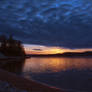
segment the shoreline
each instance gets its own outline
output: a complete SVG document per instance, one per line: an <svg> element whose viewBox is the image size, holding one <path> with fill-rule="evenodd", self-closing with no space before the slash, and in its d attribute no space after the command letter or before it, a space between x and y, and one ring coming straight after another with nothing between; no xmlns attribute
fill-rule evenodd
<svg viewBox="0 0 92 92"><path fill-rule="evenodd" d="M45 84L38 83L32 80L27 79L21 76L19 76L15 74L5 71L1 69L0 68L0 72L1 76L0 74L0 80L3 81L10 83L11 85L19 89L28 91L29 92L66 92L58 88L52 87L47 86L49 85L43 85Z"/></svg>

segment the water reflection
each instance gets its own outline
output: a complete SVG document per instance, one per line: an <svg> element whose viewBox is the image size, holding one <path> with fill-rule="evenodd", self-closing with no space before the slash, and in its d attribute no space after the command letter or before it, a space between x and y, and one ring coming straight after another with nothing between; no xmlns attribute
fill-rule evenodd
<svg viewBox="0 0 92 92"><path fill-rule="evenodd" d="M3 61L1 61L6 63L4 65L3 63L0 67L2 69L10 72L15 73L20 75L22 72L24 65L25 59L21 59L19 60L11 60Z"/></svg>
<svg viewBox="0 0 92 92"><path fill-rule="evenodd" d="M92 58L68 58L52 57L39 57L35 58L37 57L33 57L25 60L20 60L18 61L14 60L11 62L7 63L1 67L0 68L5 69L5 70L19 74L27 78L31 79L31 78L37 81L48 84L49 85L54 86L60 88L71 90L73 90L73 92L92 92Z"/></svg>
<svg viewBox="0 0 92 92"><path fill-rule="evenodd" d="M39 73L46 72L56 72L70 70L75 69L79 70L88 69L92 70L92 59L90 58L57 58L59 57L51 58L44 58L40 57L42 58L31 58L26 60L25 65L23 69L24 72L32 72L37 73L41 72Z"/></svg>
<svg viewBox="0 0 92 92"><path fill-rule="evenodd" d="M31 78L37 81L48 84L49 85L68 90L73 90L73 92L92 92L92 58L66 58L54 57L44 58L41 57L37 58L31 58L26 60L23 68L23 76L30 79Z"/></svg>

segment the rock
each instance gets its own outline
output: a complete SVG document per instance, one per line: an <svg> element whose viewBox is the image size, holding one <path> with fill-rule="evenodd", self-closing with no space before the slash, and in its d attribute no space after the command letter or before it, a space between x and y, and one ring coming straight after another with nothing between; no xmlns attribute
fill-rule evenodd
<svg viewBox="0 0 92 92"><path fill-rule="evenodd" d="M0 55L0 59L5 58L7 57L5 56L4 56L1 52Z"/></svg>
<svg viewBox="0 0 92 92"><path fill-rule="evenodd" d="M25 90L21 90L14 87L10 84L6 82L0 81L0 92L29 92Z"/></svg>

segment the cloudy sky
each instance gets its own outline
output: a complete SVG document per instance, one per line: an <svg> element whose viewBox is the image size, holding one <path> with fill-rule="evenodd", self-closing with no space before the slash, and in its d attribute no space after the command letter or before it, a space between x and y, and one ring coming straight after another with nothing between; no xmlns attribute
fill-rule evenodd
<svg viewBox="0 0 92 92"><path fill-rule="evenodd" d="M92 1L90 0L0 0L0 34L13 34L16 38L22 40L24 43L29 44L36 44L48 46L58 46L68 48L91 48L92 46Z"/></svg>

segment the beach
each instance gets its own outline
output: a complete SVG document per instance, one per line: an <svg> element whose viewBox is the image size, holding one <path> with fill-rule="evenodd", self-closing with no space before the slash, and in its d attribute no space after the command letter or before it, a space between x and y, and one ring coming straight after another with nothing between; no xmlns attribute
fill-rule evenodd
<svg viewBox="0 0 92 92"><path fill-rule="evenodd" d="M62 90L57 88L46 86L48 85L38 83L32 80L27 79L20 76L18 76L15 74L10 73L6 71L0 69L0 81L8 83L13 87L17 89L22 90L24 91L22 92L66 92ZM15 92L17 92L16 90ZM21 92L23 91L19 91Z"/></svg>

